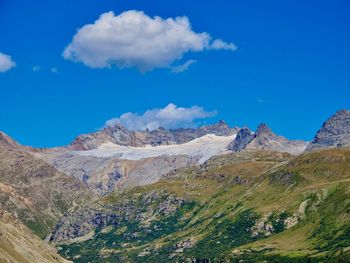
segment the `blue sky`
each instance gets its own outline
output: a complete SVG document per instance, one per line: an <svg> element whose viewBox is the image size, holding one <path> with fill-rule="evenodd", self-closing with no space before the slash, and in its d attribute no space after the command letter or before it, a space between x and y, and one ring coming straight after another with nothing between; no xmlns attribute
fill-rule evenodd
<svg viewBox="0 0 350 263"><path fill-rule="evenodd" d="M41 147L69 144L78 134L94 131L103 126L108 119L117 118L126 112L141 113L149 109L166 107L170 102L186 109L198 104L206 112L217 111L217 115L201 120L201 123L212 123L224 118L230 125L248 126L254 129L261 122L267 122L275 132L288 138L310 140L326 118L339 109L350 107L350 2L346 0L323 1L233 0L199 1L167 0L123 0L56 1L38 0L28 1L0 0L0 53L10 55L16 66L5 72L0 73L0 129L24 144ZM78 30L88 24L92 24L104 13L113 11L116 17L127 10L138 10L150 17L158 16L164 19L187 16L195 33L207 32L213 39L222 39L227 44L234 43L238 50L211 50L212 41L200 52L185 52L182 59L173 61L169 67L160 66L143 73L138 70L137 62L132 62L130 68L120 69L115 65L110 68L97 68L62 57L63 51L72 41ZM186 71L176 74L172 72L176 66L194 60Z"/></svg>

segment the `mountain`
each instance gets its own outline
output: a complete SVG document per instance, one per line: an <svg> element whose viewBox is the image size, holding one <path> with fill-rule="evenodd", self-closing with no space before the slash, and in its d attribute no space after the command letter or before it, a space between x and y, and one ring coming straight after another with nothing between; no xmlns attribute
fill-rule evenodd
<svg viewBox="0 0 350 263"><path fill-rule="evenodd" d="M187 166L199 164L204 162L213 156L223 154L228 152L227 147L230 142L235 136L235 134L228 136L218 136L209 134L182 144L177 144L154 146L144 146L140 147L126 146L110 143L103 144L97 148L90 150L72 151L65 149L58 149L37 153L36 155L55 167L63 173L67 174L76 178L98 193L104 195L114 191L116 189L121 189L153 183L157 181L165 174L172 170Z"/></svg>
<svg viewBox="0 0 350 263"><path fill-rule="evenodd" d="M0 262L10 262L33 263L31 262L40 263L58 263L71 262L58 255L56 249L41 240L36 236L15 217L9 213L1 209L0 210Z"/></svg>
<svg viewBox="0 0 350 263"><path fill-rule="evenodd" d="M350 110L339 110L325 122L315 136L308 146L306 150L308 151L312 150L316 150L324 148L335 147L346 147L350 146Z"/></svg>
<svg viewBox="0 0 350 263"><path fill-rule="evenodd" d="M239 130L235 139L230 143L229 148L231 150L237 152L244 150L268 150L280 152L287 152L293 154L300 154L306 149L307 143L303 141L294 140L288 140L282 136L278 136L272 132L272 130L265 124L260 124L257 129L255 133L254 133L247 128L243 128Z"/></svg>
<svg viewBox="0 0 350 263"><path fill-rule="evenodd" d="M50 233L52 228L63 214L70 208L77 204L94 199L94 194L82 183L74 178L61 173L53 167L41 160L34 157L31 152L28 152L26 147L20 145L2 132L0 138L0 200L1 208L11 213L17 217L29 228L40 237L43 238Z"/></svg>
<svg viewBox="0 0 350 263"><path fill-rule="evenodd" d="M307 143L300 141L291 141L276 135L265 125L260 125L255 134L247 128L230 128L223 120L213 125L205 126L194 129L184 129L168 130L161 128L155 130L133 131L127 129L118 124L107 127L98 132L80 136L68 147L49 150L37 153L37 156L49 163L62 172L78 179L99 194L104 195L112 192L116 189L122 189L154 183L164 175L172 170L191 165L201 164L213 156L224 154L231 150L235 151L248 150L258 150L263 149L298 154L304 151Z"/></svg>
<svg viewBox="0 0 350 263"><path fill-rule="evenodd" d="M295 156L285 153L280 153L265 151L247 151L214 157L198 167L187 167L171 173L155 184L115 192L95 202L75 207L60 220L55 229L50 242L61 248L60 255L78 262L256 262L348 262L350 242L349 194L350 180L350 150L332 149Z"/></svg>
<svg viewBox="0 0 350 263"><path fill-rule="evenodd" d="M78 136L70 145L70 149L75 150L88 150L95 149L106 143L111 143L124 146L131 146L138 147L148 145L157 146L161 145L182 144L203 136L209 134L213 134L219 136L228 136L237 133L238 128L231 128L223 121L221 121L216 124L207 126L203 126L194 129L192 128L168 130L163 128L159 128L154 130L134 131L128 129L117 123L115 125L106 127L100 131L93 133Z"/></svg>
<svg viewBox="0 0 350 263"><path fill-rule="evenodd" d="M224 122L193 129L131 131L119 125L106 128L97 133L79 136L76 144L49 149L35 149L20 145L4 133L0 133L0 260L26 262L63 262L61 257L76 262L309 262L350 262L350 150L347 146L348 111L340 111L325 123L310 146L316 142L321 145L316 151L304 150L307 143L300 141L291 141L275 134L266 124L260 124L254 133L247 128L231 128ZM46 238L51 247L36 237Z"/></svg>

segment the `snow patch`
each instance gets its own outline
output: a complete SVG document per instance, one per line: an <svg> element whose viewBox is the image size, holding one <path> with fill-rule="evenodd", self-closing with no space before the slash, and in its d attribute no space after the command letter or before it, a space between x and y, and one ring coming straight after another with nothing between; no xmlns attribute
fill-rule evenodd
<svg viewBox="0 0 350 263"><path fill-rule="evenodd" d="M181 155L185 155L199 158L199 163L203 163L213 156L223 154L230 152L227 148L230 142L234 141L236 134L229 136L217 136L212 134L208 134L184 144L176 145L169 145L153 146L149 145L142 147L123 146L111 143L102 144L99 148L86 151L76 151L72 153L74 154L82 156L91 156L103 158L116 157L127 160L138 160L146 158L155 157L166 155L168 156Z"/></svg>

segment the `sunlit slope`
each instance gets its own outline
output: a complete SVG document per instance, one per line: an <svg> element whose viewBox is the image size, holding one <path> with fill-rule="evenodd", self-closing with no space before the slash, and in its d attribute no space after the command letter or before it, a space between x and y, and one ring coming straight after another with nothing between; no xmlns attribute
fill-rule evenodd
<svg viewBox="0 0 350 263"><path fill-rule="evenodd" d="M94 194L89 191L82 183L75 179L61 173L54 168L43 161L36 158L27 152L25 148L17 144L12 144L7 140L0 140L0 200L1 208L15 215L39 237L44 238L51 232L52 228L63 214L65 212L74 205L94 198Z"/></svg>
<svg viewBox="0 0 350 263"><path fill-rule="evenodd" d="M32 234L30 230L23 225L12 215L0 209L0 262L34 263L44 263L55 262L57 263L68 262L58 255L55 249L50 246L36 236Z"/></svg>
<svg viewBox="0 0 350 263"><path fill-rule="evenodd" d="M182 169L169 175L158 183L151 185L113 194L92 205L78 208L70 213L61 220L54 234L52 242L59 245L61 255L78 262L93 260L104 262L119 260L134 262L176 262L188 259L210 259L215 262L223 259L233 261L245 260L249 261L290 262L340 262L349 260L350 234L350 150L333 149L309 153L296 157L280 153L264 152L231 154L213 158L197 168Z"/></svg>

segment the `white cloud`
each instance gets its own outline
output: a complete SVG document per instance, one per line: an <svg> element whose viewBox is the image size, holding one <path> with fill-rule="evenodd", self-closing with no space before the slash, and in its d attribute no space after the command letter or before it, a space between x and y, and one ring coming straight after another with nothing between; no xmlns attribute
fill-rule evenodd
<svg viewBox="0 0 350 263"><path fill-rule="evenodd" d="M121 68L137 67L142 72L151 70L155 68L165 68L170 67L173 62L182 58L185 53L190 52L200 52L206 50L233 50L237 47L232 43L227 43L219 39L213 40L208 33L197 33L192 30L190 22L187 17L180 17L164 19L158 16L152 18L140 11L130 10L117 15L112 12L103 13L93 24L88 24L79 29L72 41L64 50L63 55L65 59L83 63L88 66L94 68L103 68L115 65Z"/></svg>
<svg viewBox="0 0 350 263"><path fill-rule="evenodd" d="M214 40L210 47L210 49L215 50L221 50L219 49L225 50L229 50L233 51L237 49L237 46L235 44L231 43L224 42L224 41L220 39L215 39L217 40Z"/></svg>
<svg viewBox="0 0 350 263"><path fill-rule="evenodd" d="M148 110L142 114L128 112L123 114L118 118L112 119L106 122L105 127L112 126L118 123L127 128L131 130L143 130L148 129L152 130L156 129L160 127L171 129L182 127L192 127L196 125L196 120L211 117L218 113L215 111L208 112L201 107L195 105L189 108L177 107L175 104L171 103L164 108L159 108Z"/></svg>
<svg viewBox="0 0 350 263"><path fill-rule="evenodd" d="M58 69L54 67L52 67L51 70L52 73L58 73Z"/></svg>
<svg viewBox="0 0 350 263"><path fill-rule="evenodd" d="M184 63L180 65L172 67L172 68L171 72L176 74L181 73L189 69L190 65L191 67L192 65L197 63L197 61L195 60L189 60Z"/></svg>
<svg viewBox="0 0 350 263"><path fill-rule="evenodd" d="M16 66L16 63L12 60L11 56L4 54L0 52L0 73L3 73L7 71Z"/></svg>

